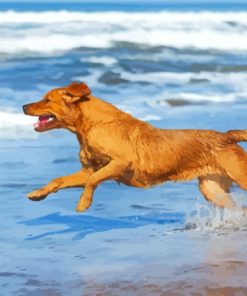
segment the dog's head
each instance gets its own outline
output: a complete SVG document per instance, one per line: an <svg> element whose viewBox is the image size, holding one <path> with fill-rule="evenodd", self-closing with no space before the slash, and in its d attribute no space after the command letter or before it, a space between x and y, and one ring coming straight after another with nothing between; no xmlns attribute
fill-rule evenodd
<svg viewBox="0 0 247 296"><path fill-rule="evenodd" d="M38 116L38 121L34 125L35 131L42 132L56 128L66 128L74 131L76 121L79 115L79 111L78 104L83 101L89 100L89 96L91 92L88 86L84 83L80 83L72 82L68 87L54 89L50 91L45 95L43 99L37 102L29 104L23 106L23 110L25 114L32 116Z"/></svg>

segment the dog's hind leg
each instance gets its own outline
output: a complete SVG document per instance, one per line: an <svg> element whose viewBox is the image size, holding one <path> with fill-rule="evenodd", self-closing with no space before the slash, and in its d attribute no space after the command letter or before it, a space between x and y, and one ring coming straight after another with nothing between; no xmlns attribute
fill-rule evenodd
<svg viewBox="0 0 247 296"><path fill-rule="evenodd" d="M244 190L247 190L247 154L245 150L237 144L232 144L234 145L230 145L223 150L220 151L217 158L218 163L224 170L228 177L234 182L241 188ZM241 210L246 214L247 214L247 208L245 207Z"/></svg>
<svg viewBox="0 0 247 296"><path fill-rule="evenodd" d="M223 150L221 150L217 158L218 163L225 171L228 176L243 189L247 191L247 153L239 145L235 144L230 146Z"/></svg>
<svg viewBox="0 0 247 296"><path fill-rule="evenodd" d="M202 194L204 195L205 199L211 202L215 205L219 207L225 208L232 209L236 207L235 203L230 196L228 192L232 182L230 178L221 175L215 174L211 174L205 176L199 177L199 187Z"/></svg>
<svg viewBox="0 0 247 296"><path fill-rule="evenodd" d="M72 174L54 179L45 186L28 194L28 198L34 201L38 201L44 199L48 194L56 192L61 189L73 187L84 187L89 177L93 172L93 170L84 168L82 170Z"/></svg>

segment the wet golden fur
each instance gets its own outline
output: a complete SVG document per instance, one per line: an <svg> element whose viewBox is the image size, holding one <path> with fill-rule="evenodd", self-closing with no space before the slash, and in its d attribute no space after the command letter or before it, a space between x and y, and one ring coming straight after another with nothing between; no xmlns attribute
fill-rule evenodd
<svg viewBox="0 0 247 296"><path fill-rule="evenodd" d="M29 194L29 198L33 200L39 200L44 198L50 193L63 188L74 187L85 187L77 207L77 211L85 211L91 204L94 191L101 182L111 179L127 185L146 188L167 181L185 181L198 178L200 190L206 199L221 207L235 208L235 204L228 193L232 182L236 182L241 188L247 190L247 153L235 142L247 140L247 131L229 131L225 133L209 130L187 130L159 129L147 123L137 119L106 102L91 95L91 91L85 83L73 83L69 86L52 90L40 101L23 107L26 114L34 116L49 115L56 116L47 126L35 129L40 132L55 128L65 128L76 134L81 147L80 154L80 160L83 167L80 171L68 176L60 177L52 181L42 188Z"/></svg>

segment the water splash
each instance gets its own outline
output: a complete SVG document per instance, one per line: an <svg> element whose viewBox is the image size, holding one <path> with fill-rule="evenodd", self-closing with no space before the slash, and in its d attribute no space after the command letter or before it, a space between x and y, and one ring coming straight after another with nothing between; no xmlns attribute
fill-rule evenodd
<svg viewBox="0 0 247 296"><path fill-rule="evenodd" d="M224 209L216 207L209 203L203 204L198 201L195 206L195 209L188 213L185 218L185 228L191 230L205 232L214 232L225 233L229 231L236 230L247 230L247 215L242 212L241 209L245 197L241 194L234 194L234 199L237 200L238 206L236 210Z"/></svg>

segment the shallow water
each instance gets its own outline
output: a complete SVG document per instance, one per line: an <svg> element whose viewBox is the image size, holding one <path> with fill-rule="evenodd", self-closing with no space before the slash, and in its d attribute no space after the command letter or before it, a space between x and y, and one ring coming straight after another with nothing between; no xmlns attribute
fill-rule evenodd
<svg viewBox="0 0 247 296"><path fill-rule="evenodd" d="M223 13L224 8L208 7L206 13L204 8L164 10L157 6L155 12L147 5L145 9L128 8L109 8L71 9L58 10L56 5L28 8L7 4L0 14L0 92L1 96L0 119L0 208L1 217L0 230L0 295L247 295L246 274L247 270L246 249L247 218L238 213L215 209L205 201L198 191L197 181L182 184L166 183L148 190L133 188L111 182L104 183L97 189L92 207L85 213L79 215L74 211L81 192L80 188L64 190L50 196L42 202L31 202L26 197L27 193L45 184L53 178L71 173L81 168L78 159L79 146L74 136L65 131L55 131L37 135L31 126L35 119L22 115L21 105L37 100L48 90L79 79L87 82L97 96L160 128L190 128L226 130L246 128L246 80L247 76L246 41L247 11L230 6L227 13ZM233 195L239 206L246 205L246 193L233 186Z"/></svg>

